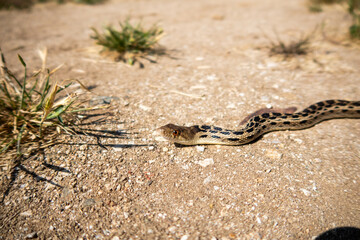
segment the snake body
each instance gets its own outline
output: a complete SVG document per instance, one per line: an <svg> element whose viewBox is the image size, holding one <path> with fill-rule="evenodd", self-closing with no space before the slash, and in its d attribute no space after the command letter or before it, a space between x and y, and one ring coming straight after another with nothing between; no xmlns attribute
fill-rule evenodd
<svg viewBox="0 0 360 240"><path fill-rule="evenodd" d="M241 145L249 143L255 140L262 135L269 132L283 130L297 130L309 128L322 121L331 119L342 118L360 118L360 101L332 100L326 100L311 105L300 112L291 113L267 112L253 116L237 130L231 130L213 126L205 125L196 125L188 127L168 124L157 129L156 133L160 135L167 140L182 145L199 145L208 144L231 145Z"/></svg>

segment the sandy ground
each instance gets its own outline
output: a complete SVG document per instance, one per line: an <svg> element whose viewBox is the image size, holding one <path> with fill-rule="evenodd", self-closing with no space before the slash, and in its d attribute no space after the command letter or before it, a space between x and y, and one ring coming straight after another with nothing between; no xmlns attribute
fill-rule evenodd
<svg viewBox="0 0 360 240"><path fill-rule="evenodd" d="M32 70L41 64L36 52L37 48L48 47L48 65L52 68L65 63L54 79L78 78L93 89L97 95L119 97L105 113L112 113L102 122L94 122L94 117L87 120L94 136L65 137L67 143L47 149L40 159L27 160L16 172L14 182L0 206L0 239L23 239L27 236L47 239L311 239L330 229L345 226L360 227L360 121L348 119L327 121L307 130L290 132L286 131L267 134L255 143L238 147L222 146L188 147L180 148L168 143L155 143L151 134L154 129L171 122L180 125L211 124L235 130L241 119L249 113L266 106L283 107L295 106L301 109L320 100L331 99L360 100L360 48L346 40L347 28L352 21L342 6L325 7L323 12L316 14L309 12L305 1L266 0L262 1L210 0L187 1L143 0L127 1L112 1L97 6L42 4L25 11L0 11L0 44L7 58L9 67L20 73L22 69L15 54L20 53ZM141 20L146 27L158 22L167 33L160 42L169 51L169 56L158 57L156 64L143 60L145 68L116 63L97 54L90 28L118 22L130 16L135 23ZM276 40L276 32L285 41L312 33L316 27L309 54L285 60L281 57L269 56L269 38ZM10 176L3 174L1 178L3 190ZM326 33L327 39L321 33L321 25Z"/></svg>

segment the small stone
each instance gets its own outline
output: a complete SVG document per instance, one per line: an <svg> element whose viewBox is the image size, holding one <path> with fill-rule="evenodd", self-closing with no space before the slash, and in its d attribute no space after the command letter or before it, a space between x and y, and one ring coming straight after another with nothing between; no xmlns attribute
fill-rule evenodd
<svg viewBox="0 0 360 240"><path fill-rule="evenodd" d="M167 229L172 233L174 233L176 231L176 227L174 226L172 226Z"/></svg>
<svg viewBox="0 0 360 240"><path fill-rule="evenodd" d="M226 108L231 109L236 109L236 105L233 103L231 103L227 105Z"/></svg>
<svg viewBox="0 0 360 240"><path fill-rule="evenodd" d="M32 216L32 212L33 211L30 210L20 213L20 216L29 217L27 216Z"/></svg>
<svg viewBox="0 0 360 240"><path fill-rule="evenodd" d="M201 161L199 161L196 163L203 167L206 167L210 165L214 164L214 160L211 158L207 158Z"/></svg>
<svg viewBox="0 0 360 240"><path fill-rule="evenodd" d="M71 195L71 192L69 188L68 187L64 187L62 191L62 197L67 197L70 193Z"/></svg>
<svg viewBox="0 0 360 240"><path fill-rule="evenodd" d="M28 239L33 239L38 237L38 236L37 232L33 232L27 235L26 236L25 238Z"/></svg>
<svg viewBox="0 0 360 240"><path fill-rule="evenodd" d="M112 184L110 183L106 183L104 186L107 191L111 191L112 189Z"/></svg>
<svg viewBox="0 0 360 240"><path fill-rule="evenodd" d="M231 238L236 238L236 234L234 233L230 233L229 236Z"/></svg>
<svg viewBox="0 0 360 240"><path fill-rule="evenodd" d="M200 146L196 146L196 150L199 152L204 152L205 148L206 147Z"/></svg>
<svg viewBox="0 0 360 240"><path fill-rule="evenodd" d="M141 104L140 103L139 108L145 111L151 111L151 107L149 107Z"/></svg>
<svg viewBox="0 0 360 240"><path fill-rule="evenodd" d="M91 106L98 105L110 104L112 100L119 100L119 98L117 97L102 96L99 96L95 97L89 101L89 103Z"/></svg>
<svg viewBox="0 0 360 240"><path fill-rule="evenodd" d="M153 150L154 148L154 146L149 146L148 148L149 150Z"/></svg>
<svg viewBox="0 0 360 240"><path fill-rule="evenodd" d="M305 196L310 196L311 192L305 189L301 188L300 190L304 193Z"/></svg>
<svg viewBox="0 0 360 240"><path fill-rule="evenodd" d="M210 75L206 76L206 79L210 81L216 80L217 78L215 74Z"/></svg>
<svg viewBox="0 0 360 240"><path fill-rule="evenodd" d="M203 184L207 184L211 182L211 176L208 176L208 177L204 179Z"/></svg>
<svg viewBox="0 0 360 240"><path fill-rule="evenodd" d="M190 237L188 235L184 235L179 239L182 240L186 240Z"/></svg>
<svg viewBox="0 0 360 240"><path fill-rule="evenodd" d="M91 206L96 204L96 201L94 199L90 198L91 199L85 199L83 203L83 206L88 207L86 206Z"/></svg>
<svg viewBox="0 0 360 240"><path fill-rule="evenodd" d="M121 239L117 236L115 236L110 240L119 240Z"/></svg>
<svg viewBox="0 0 360 240"><path fill-rule="evenodd" d="M80 151L85 151L87 147L87 145L83 144L85 145L82 145L79 147Z"/></svg>
<svg viewBox="0 0 360 240"><path fill-rule="evenodd" d="M274 160L280 160L282 157L282 153L280 153L277 151L273 149L268 149L265 154L268 157Z"/></svg>
<svg viewBox="0 0 360 240"><path fill-rule="evenodd" d="M167 147L163 147L162 150L163 152L167 152L169 149Z"/></svg>

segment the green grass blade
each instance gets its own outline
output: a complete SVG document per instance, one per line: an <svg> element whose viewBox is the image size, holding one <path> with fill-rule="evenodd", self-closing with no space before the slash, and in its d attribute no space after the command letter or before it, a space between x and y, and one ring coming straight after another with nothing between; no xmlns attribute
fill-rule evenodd
<svg viewBox="0 0 360 240"><path fill-rule="evenodd" d="M49 90L51 86L49 83L50 79L50 75L48 75L46 80L45 85L41 94L41 98L39 103L35 108L36 113L38 111L43 107L44 101Z"/></svg>
<svg viewBox="0 0 360 240"><path fill-rule="evenodd" d="M70 102L68 105L64 106L61 106L51 112L46 118L46 120L50 120L51 119L56 118L66 111L72 104L75 101Z"/></svg>
<svg viewBox="0 0 360 240"><path fill-rule="evenodd" d="M18 155L22 155L20 146L22 137L26 124L27 123L24 123L21 128L17 138L17 153Z"/></svg>
<svg viewBox="0 0 360 240"><path fill-rule="evenodd" d="M26 74L27 72L26 65L24 62L23 64L24 66L24 81L22 89L21 100L19 111L20 110L23 108L24 102L24 98L26 90ZM23 61L21 57L19 56L21 55L18 55L19 57L22 61L23 62Z"/></svg>
<svg viewBox="0 0 360 240"><path fill-rule="evenodd" d="M18 54L18 57L23 66L26 67L26 64L21 56L21 55Z"/></svg>

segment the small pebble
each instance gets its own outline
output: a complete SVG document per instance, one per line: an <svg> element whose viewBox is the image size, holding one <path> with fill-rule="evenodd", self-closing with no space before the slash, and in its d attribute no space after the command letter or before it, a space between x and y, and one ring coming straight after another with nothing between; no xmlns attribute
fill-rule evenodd
<svg viewBox="0 0 360 240"><path fill-rule="evenodd" d="M207 158L201 161L199 161L196 163L203 167L206 167L210 165L214 164L214 160L211 158Z"/></svg>
<svg viewBox="0 0 360 240"><path fill-rule="evenodd" d="M204 152L205 148L206 147L200 146L196 146L196 150L199 152Z"/></svg>
<svg viewBox="0 0 360 240"><path fill-rule="evenodd" d="M95 205L96 201L94 199L90 198L91 199L87 199L83 202L83 206L90 206Z"/></svg>
<svg viewBox="0 0 360 240"><path fill-rule="evenodd" d="M20 213L20 216L26 216L24 217L32 216L32 212L33 211L30 210Z"/></svg>
<svg viewBox="0 0 360 240"><path fill-rule="evenodd" d="M176 231L176 227L174 226L172 226L167 229L172 233L174 233Z"/></svg>
<svg viewBox="0 0 360 240"><path fill-rule="evenodd" d="M38 237L38 236L37 232L33 232L27 235L26 236L25 238L28 239L33 239Z"/></svg>
<svg viewBox="0 0 360 240"><path fill-rule="evenodd" d="M141 104L140 103L139 108L145 111L150 111L151 109L152 108Z"/></svg>
<svg viewBox="0 0 360 240"><path fill-rule="evenodd" d="M274 160L278 160L282 158L282 153L280 153L277 151L273 149L268 149L265 154L268 157Z"/></svg>
<svg viewBox="0 0 360 240"><path fill-rule="evenodd" d="M311 192L305 189L301 188L300 190L304 193L305 196L310 196Z"/></svg>
<svg viewBox="0 0 360 240"><path fill-rule="evenodd" d="M211 182L211 176L208 176L208 177L204 179L203 184L207 184Z"/></svg>
<svg viewBox="0 0 360 240"><path fill-rule="evenodd" d="M190 237L188 235L184 235L179 239L182 240L186 240Z"/></svg>

